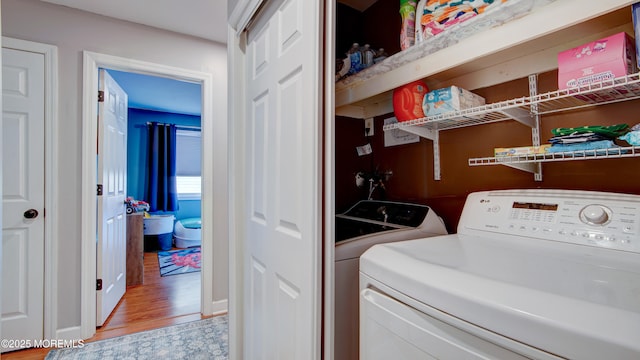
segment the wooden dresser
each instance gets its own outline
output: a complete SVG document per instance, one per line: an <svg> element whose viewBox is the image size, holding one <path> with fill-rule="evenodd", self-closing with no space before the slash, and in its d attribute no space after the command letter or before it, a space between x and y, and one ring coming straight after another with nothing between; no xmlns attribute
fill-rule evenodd
<svg viewBox="0 0 640 360"><path fill-rule="evenodd" d="M128 286L143 284L144 268L144 264L143 260L144 254L143 248L144 246L143 223L143 213L127 214L127 238L126 249L127 253L126 258L126 275L127 279L126 284Z"/></svg>

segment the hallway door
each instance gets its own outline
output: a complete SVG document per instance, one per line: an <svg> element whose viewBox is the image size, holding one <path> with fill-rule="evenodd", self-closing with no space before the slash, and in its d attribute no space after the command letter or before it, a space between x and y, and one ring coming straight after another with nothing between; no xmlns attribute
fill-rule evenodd
<svg viewBox="0 0 640 360"><path fill-rule="evenodd" d="M3 104L2 124L3 188L2 279L2 339L24 339L37 340L43 338L44 326L44 199L45 179L44 148L45 128L44 117L45 89L45 75L44 54L3 48L2 52ZM20 344L12 347L2 347L2 352L18 348Z"/></svg>
<svg viewBox="0 0 640 360"><path fill-rule="evenodd" d="M97 178L98 182L97 211L97 275L96 308L97 312L96 325L102 326L126 291L126 209L124 201L126 197L127 165L127 116L128 96L105 70L101 69L99 74L100 84L99 93L101 98L99 102L98 129L98 157Z"/></svg>

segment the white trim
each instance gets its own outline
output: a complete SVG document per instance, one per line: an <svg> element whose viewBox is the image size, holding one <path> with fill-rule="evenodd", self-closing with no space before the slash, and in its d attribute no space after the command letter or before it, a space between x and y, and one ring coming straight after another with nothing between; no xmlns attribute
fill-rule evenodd
<svg viewBox="0 0 640 360"><path fill-rule="evenodd" d="M58 216L58 194L57 190L58 168L58 123L58 54L56 46L11 38L2 37L2 47L41 54L44 56L45 78L45 107L44 111L45 123L45 159L45 195L44 204L46 211L46 215L44 223L44 278L44 339L51 339L57 336L56 332L58 319L57 315L57 303L58 295L57 290L58 258L54 255L58 253L58 240L57 236Z"/></svg>
<svg viewBox="0 0 640 360"><path fill-rule="evenodd" d="M229 168L228 176L229 196L229 296L229 359L243 359L243 323L244 319L243 306L243 262L244 236L241 224L242 214L242 205L244 201L241 183L245 177L244 172L244 147L242 130L244 126L245 119L242 87L233 84L244 84L246 54L241 49L245 48L246 35L242 34L237 38L229 28L228 35L228 45L227 60L229 77L228 82L228 134L229 142L228 146Z"/></svg>
<svg viewBox="0 0 640 360"><path fill-rule="evenodd" d="M168 77L178 80L200 83L202 87L202 121L203 153L202 170L203 182L202 205L202 231L201 314L206 315L213 314L213 239L218 235L215 229L213 211L214 198L213 173L214 161L209 161L214 155L213 141L214 137L214 111L213 74L206 73L86 51L83 51L83 99L82 182L82 224L81 235L83 239L81 249L82 262L81 267L81 338L89 338L95 334L96 320L95 288L96 274L96 244L95 240L96 226L95 212L96 206L95 188L97 160L95 154L95 139L97 139L97 128L95 119L97 112L98 68L102 68ZM220 121L226 121L223 117Z"/></svg>
<svg viewBox="0 0 640 360"><path fill-rule="evenodd" d="M81 326L72 326L74 327L70 327L56 330L55 335L55 339L75 340L82 339L82 335Z"/></svg>
<svg viewBox="0 0 640 360"><path fill-rule="evenodd" d="M323 235L324 240L322 249L324 256L323 276L324 296L322 309L323 319L323 340L322 344L324 359L335 359L335 342L334 337L335 322L335 219L335 136L335 84L334 77L336 52L335 54L336 5L335 1L325 1L324 54L325 63L324 82L324 159L323 170L324 176L324 231Z"/></svg>
<svg viewBox="0 0 640 360"><path fill-rule="evenodd" d="M221 315L227 313L228 313L228 301L226 298L225 300L215 301L214 300L211 304L211 310L212 310L210 315L216 315L214 316Z"/></svg>
<svg viewBox="0 0 640 360"><path fill-rule="evenodd" d="M230 29L229 34L235 31L236 36L245 31L245 30L250 24L259 8L261 7L265 0L238 0L229 17L228 22L232 29Z"/></svg>

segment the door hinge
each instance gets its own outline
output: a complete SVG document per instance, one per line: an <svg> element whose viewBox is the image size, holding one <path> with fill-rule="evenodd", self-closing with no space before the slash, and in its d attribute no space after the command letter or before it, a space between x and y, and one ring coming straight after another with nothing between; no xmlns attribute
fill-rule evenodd
<svg viewBox="0 0 640 360"><path fill-rule="evenodd" d="M102 196L103 194L103 185L101 184L97 184L97 196Z"/></svg>
<svg viewBox="0 0 640 360"><path fill-rule="evenodd" d="M103 285L102 284L102 279L97 279L96 284L96 290L98 291L102 290Z"/></svg>
<svg viewBox="0 0 640 360"><path fill-rule="evenodd" d="M104 102L104 91L100 90L98 92L98 102Z"/></svg>

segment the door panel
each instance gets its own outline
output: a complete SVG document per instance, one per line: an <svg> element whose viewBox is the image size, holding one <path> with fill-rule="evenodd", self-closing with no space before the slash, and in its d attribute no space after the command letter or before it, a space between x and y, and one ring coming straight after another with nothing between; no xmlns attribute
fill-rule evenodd
<svg viewBox="0 0 640 360"><path fill-rule="evenodd" d="M244 85L247 122L244 135L245 140L246 188L245 219L244 290L244 356L253 359L312 359L320 357L320 284L321 272L320 201L320 149L319 90L320 57L319 2L300 0L286 0L268 3L248 34L245 66L247 77Z"/></svg>
<svg viewBox="0 0 640 360"><path fill-rule="evenodd" d="M97 230L98 234L97 257L97 277L102 280L102 290L97 291L97 325L102 326L126 291L126 208L124 202L126 195L126 188L127 108L128 104L127 95L105 70L100 70L100 90L104 93L103 101L99 103L98 167L98 184L102 184L102 195L98 197L98 202Z"/></svg>
<svg viewBox="0 0 640 360"><path fill-rule="evenodd" d="M3 135L3 203L2 268L2 334L4 339L28 339L35 340L43 338L44 294L44 95L44 55L30 52L10 49L2 49L3 107L2 125ZM25 217L25 212L31 209L37 211L37 216L30 218ZM3 352L16 348L1 347Z"/></svg>

